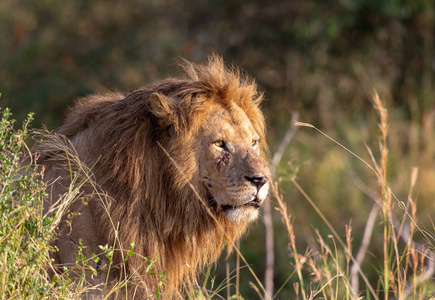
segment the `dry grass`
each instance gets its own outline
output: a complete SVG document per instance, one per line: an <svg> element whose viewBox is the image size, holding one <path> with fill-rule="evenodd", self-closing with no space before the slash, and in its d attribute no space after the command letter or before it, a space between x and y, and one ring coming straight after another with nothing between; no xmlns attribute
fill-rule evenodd
<svg viewBox="0 0 435 300"><path fill-rule="evenodd" d="M373 97L373 104L379 120L378 128L379 132L378 148L366 146L366 153L352 150L312 125L299 122L294 124L304 128L300 131L302 135L314 128L316 135L340 151L342 157L356 162L360 172L348 173L349 180L354 183L352 187L373 203L365 202L366 218L353 220L348 217L341 228L337 226L337 220L332 219L329 211L325 212L324 202L317 193L310 194L309 181L302 180L304 167L298 166L299 173L291 172L285 177L277 175L272 190L272 206L276 211L271 216L275 229L275 235L286 243L287 260L275 262L275 269L285 264L289 274L271 293L263 287L257 267L250 264L245 252L238 244L234 246L236 258L233 270L231 261L225 266L226 276L219 283L214 266L208 268L204 274L200 287L187 288L187 297L191 299L243 299L245 293L260 299L434 299L435 286L434 281L435 268L434 243L434 226L422 228L420 219L423 214L418 212L417 193L420 181L427 182L428 176L423 166L411 168L408 173L401 173L399 182L409 187L404 197L402 189L398 196L394 192L396 185L391 178L396 171L390 161L397 161L391 150L397 148L397 141L389 141L395 124L390 125L388 111L376 92ZM35 283L47 288L33 293L38 298L53 298L74 299L85 290L84 280L72 281L59 274L54 282L39 276ZM299 216L291 216L296 209L283 190L288 190L291 182L292 194L299 193L300 197L318 217L320 224L301 234ZM13 290L5 288L12 285L10 271L5 272L6 262L13 252L5 252L1 258L3 268L0 284L2 298L24 298L20 292L29 293L19 281ZM62 205L53 208L54 216L50 228L56 225L66 204L78 197L78 189L71 188ZM47 264L46 256L41 257L29 272L41 272ZM129 282L127 277L125 282L115 287L110 293L122 292L122 285ZM75 186L83 184L77 176L72 176L72 182ZM275 239L275 251L283 251ZM333 202L327 209L333 209L337 202ZM277 275L278 270L271 268L272 274ZM352 214L358 217L359 211L353 210ZM247 273L253 281L247 280ZM248 234L255 235L254 229ZM431 155L424 154L425 159ZM407 177L407 182L402 177Z"/></svg>
<svg viewBox="0 0 435 300"><path fill-rule="evenodd" d="M418 227L417 204L414 198L413 193L417 180L418 169L414 168L410 175L410 187L406 204L394 195L387 178L389 153L388 144L389 131L388 112L375 91L373 98L373 102L379 118L379 156L377 160L371 149L367 148L372 161L368 162L329 136L310 124L299 122L295 125L313 128L352 156L356 158L371 171L378 181L377 192L371 190L375 203L367 220L362 241L359 249L353 249L352 224L346 225L344 238L340 235L314 201L305 191L294 175L290 180L303 197L318 214L330 231L327 242L318 230L314 229L316 243L310 245L304 255L298 253L295 232L291 219L287 212L287 207L278 189L278 184L274 185L273 196L277 203L277 208L282 218L283 228L288 232L289 251L297 277L294 294L303 299L314 299L321 294L324 299L389 299L393 297L397 299L426 299L434 293L433 277L434 271L434 259L431 234ZM366 276L363 270L368 270L367 265L371 268L370 263L366 257L367 251L374 233L373 229L377 214L381 215L381 224L376 226L382 228L382 266L378 269L376 278ZM427 247L415 241L416 233L426 238ZM404 214L401 223L396 216L399 213ZM364 282L361 289L359 277ZM364 190L368 190L368 186L364 186Z"/></svg>
<svg viewBox="0 0 435 300"><path fill-rule="evenodd" d="M312 198L304 188L296 173L278 179L273 186L272 197L282 222L276 226L275 230L287 232L288 252L288 262L278 261L275 265L289 264L292 272L282 285L276 289L273 298L281 299L283 294L292 299L434 299L435 287L434 281L435 267L433 240L434 226L424 231L419 225L420 221L417 206L416 189L418 182L419 168L413 167L407 174L399 174L408 178L408 191L405 197L396 195L389 180L396 171L390 164L390 128L388 111L376 92L373 95L373 104L379 120L378 127L379 132L378 149L365 146L367 155L359 155L311 124L296 122L297 126L314 129L340 149L344 150L346 155L354 159L367 170L370 176L363 180L353 173L349 173L355 188L373 201L373 205L367 207L369 212L360 232L356 232L351 221L342 228L337 229L335 220L331 221L319 206L324 199ZM295 233L300 229L295 229L294 218L288 214L288 202L279 190L289 181L326 226L327 230L322 227L322 231L312 227L312 237ZM306 245L305 251L301 251L301 245ZM380 250L381 256L373 256Z"/></svg>

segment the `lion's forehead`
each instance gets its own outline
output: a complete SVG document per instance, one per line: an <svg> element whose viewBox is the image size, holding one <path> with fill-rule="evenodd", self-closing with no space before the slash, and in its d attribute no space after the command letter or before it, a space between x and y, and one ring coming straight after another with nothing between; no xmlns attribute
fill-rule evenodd
<svg viewBox="0 0 435 300"><path fill-rule="evenodd" d="M258 138L258 134L256 133L254 128L251 122L244 111L235 104L231 109L227 109L219 106L213 108L213 113L211 113L209 118L206 120L208 127L212 133L216 135L214 138L230 139L239 138Z"/></svg>

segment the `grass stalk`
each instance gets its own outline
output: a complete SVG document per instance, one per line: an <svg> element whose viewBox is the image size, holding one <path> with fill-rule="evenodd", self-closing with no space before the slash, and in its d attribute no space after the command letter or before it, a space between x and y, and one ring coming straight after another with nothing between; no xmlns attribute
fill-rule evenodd
<svg viewBox="0 0 435 300"><path fill-rule="evenodd" d="M279 193L277 183L271 184L274 196L278 203L280 213L288 235L290 242L291 252L292 250L295 262L295 269L299 280L301 292L303 299L307 299L306 298L304 279L301 270L302 270L302 266L304 262L300 261L299 258L295 240L295 236L292 223L290 217L287 212L287 207L284 203L280 194Z"/></svg>
<svg viewBox="0 0 435 300"><path fill-rule="evenodd" d="M381 167L378 171L380 181L382 205L383 229L383 237L384 241L383 246L383 272L384 291L384 299L388 300L389 296L388 293L390 285L390 261L389 252L390 228L389 215L391 212L391 195L384 185L387 183L388 148L387 146L388 128L388 114L381 101L377 93L375 92L373 97L374 105L380 119L379 127L381 132L380 146L381 154Z"/></svg>

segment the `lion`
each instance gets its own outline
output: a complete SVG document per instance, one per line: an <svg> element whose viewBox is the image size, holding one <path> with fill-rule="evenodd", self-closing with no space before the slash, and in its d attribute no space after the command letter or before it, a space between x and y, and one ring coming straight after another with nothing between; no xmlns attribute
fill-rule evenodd
<svg viewBox="0 0 435 300"><path fill-rule="evenodd" d="M87 259L100 252L98 258L88 262L97 273L85 277L90 285L96 287L93 293L96 299L110 295L109 288L96 288L112 284L115 289L124 278L128 287L117 295L118 298L141 299L155 294L157 287L168 299L180 297L186 287L195 287L197 274L206 266L216 262L223 250L230 253L236 240L240 238L249 224L257 218L261 206L267 197L270 181L270 172L266 159L265 119L259 107L264 95L257 91L256 83L236 68L225 65L220 56L211 55L205 63L199 65L184 60L182 64L187 76L179 79L168 79L141 88L128 94L112 93L91 96L78 100L52 139L42 143L37 150L39 154L38 164L44 168L44 179L49 185L47 190L51 196L46 205L47 209L66 193L74 173L86 167L89 181L81 185L81 194L85 200L77 201L70 205L60 224L52 255L55 264L60 269L76 265L76 254L79 250ZM104 245L116 245L112 258L101 254ZM164 281L159 275L151 275L146 258L157 258L151 270L153 274L165 274Z"/></svg>

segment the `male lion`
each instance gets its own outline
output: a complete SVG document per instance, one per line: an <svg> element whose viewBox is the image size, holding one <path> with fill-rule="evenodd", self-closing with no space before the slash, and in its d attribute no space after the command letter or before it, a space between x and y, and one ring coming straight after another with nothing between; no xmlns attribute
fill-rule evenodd
<svg viewBox="0 0 435 300"><path fill-rule="evenodd" d="M99 255L99 261L90 260L89 264L97 271L97 275L88 276L87 280L94 286L108 283L113 285L127 278L128 288L121 291L118 297L132 299L155 294L160 278L150 274L145 257L158 258L151 271L161 273L166 270L166 279L160 289L169 298L178 297L184 286L195 286L195 274L205 266L216 261L226 244L228 252L247 227L258 215L258 210L268 194L270 172L264 157L266 149L264 119L259 107L262 97L253 81L241 75L237 69L225 67L220 57L211 56L207 63L201 65L185 62L184 67L189 77L182 79L168 79L139 89L127 95L116 93L92 96L79 100L55 135L40 146L38 163L44 167L44 180L50 183L48 190L53 201L48 201L46 207L64 195L76 171L86 168L92 172L91 179L80 188L85 201L74 202L60 224L58 237L54 244L59 250L52 253L56 266L74 267L76 263L76 252L80 249L87 258L102 252L98 245L116 245L111 265L106 255ZM94 297L111 294L106 285L105 291L94 291ZM130 256L130 246L135 255ZM74 156L80 163L74 162Z"/></svg>

